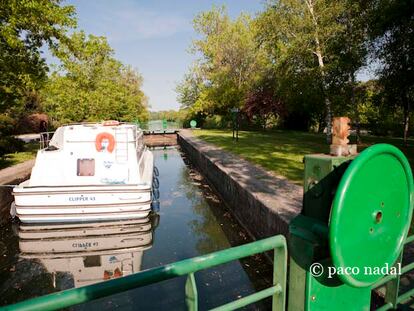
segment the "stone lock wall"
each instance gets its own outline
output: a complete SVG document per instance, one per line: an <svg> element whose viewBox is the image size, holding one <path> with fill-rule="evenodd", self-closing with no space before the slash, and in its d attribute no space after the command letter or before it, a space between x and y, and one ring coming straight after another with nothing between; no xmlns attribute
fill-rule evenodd
<svg viewBox="0 0 414 311"><path fill-rule="evenodd" d="M283 177L275 176L252 164L219 148L195 138L188 129L178 133L178 143L191 161L209 181L227 204L238 221L257 239L279 234L287 235L289 221L301 212L303 190L300 186L292 183Z"/></svg>

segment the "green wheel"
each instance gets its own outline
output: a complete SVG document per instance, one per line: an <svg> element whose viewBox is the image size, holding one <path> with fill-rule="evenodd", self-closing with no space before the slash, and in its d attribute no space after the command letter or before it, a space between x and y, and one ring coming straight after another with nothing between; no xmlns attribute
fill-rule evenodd
<svg viewBox="0 0 414 311"><path fill-rule="evenodd" d="M329 232L329 239L331 256L339 278L345 283L354 287L364 287L372 285L384 276L384 272L389 272L401 252L411 221L413 201L413 178L410 166L406 158L398 148L387 144L378 144L368 148L353 160L345 172L340 182L334 199L330 217Z"/></svg>

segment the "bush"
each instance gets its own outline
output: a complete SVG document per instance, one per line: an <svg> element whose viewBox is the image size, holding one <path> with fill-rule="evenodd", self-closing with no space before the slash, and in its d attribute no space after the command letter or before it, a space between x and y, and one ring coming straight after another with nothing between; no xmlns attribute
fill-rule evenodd
<svg viewBox="0 0 414 311"><path fill-rule="evenodd" d="M10 117L4 114L0 114L0 156L2 157L8 153L12 153L23 150L24 146L24 142L12 136L15 130L16 124L14 120Z"/></svg>
<svg viewBox="0 0 414 311"><path fill-rule="evenodd" d="M0 137L2 137L13 134L15 130L16 124L13 118L12 118L5 114L0 114Z"/></svg>
<svg viewBox="0 0 414 311"><path fill-rule="evenodd" d="M227 117L216 115L212 116L210 116L206 118L203 124L203 128L208 129L221 129L232 128L232 120Z"/></svg>
<svg viewBox="0 0 414 311"><path fill-rule="evenodd" d="M6 136L4 137L0 137L0 156L2 157L6 154L22 151L24 147L25 142L12 136Z"/></svg>
<svg viewBox="0 0 414 311"><path fill-rule="evenodd" d="M46 114L40 113L33 113L29 115L26 115L20 118L17 125L17 132L20 133L38 133L41 127L40 125L42 121L43 122L49 123L48 117Z"/></svg>

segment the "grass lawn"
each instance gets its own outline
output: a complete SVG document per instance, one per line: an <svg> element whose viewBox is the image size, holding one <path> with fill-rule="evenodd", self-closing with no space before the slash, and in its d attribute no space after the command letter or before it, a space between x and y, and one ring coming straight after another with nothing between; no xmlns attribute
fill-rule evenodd
<svg viewBox="0 0 414 311"><path fill-rule="evenodd" d="M239 142L232 141L232 130L196 130L192 132L199 138L221 147L226 150L238 155L275 173L286 177L296 183L301 184L303 180L303 155L313 153L329 153L329 147L326 143L324 135L310 133L291 131L274 130L270 131L239 131ZM358 151L361 151L370 145L377 143L387 143L395 145L403 151L409 160L412 168L414 168L414 140L410 140L408 147L404 147L402 139L396 138L369 136L364 136L362 139L362 144L358 146Z"/></svg>
<svg viewBox="0 0 414 311"><path fill-rule="evenodd" d="M0 157L0 169L1 169L12 166L16 164L24 162L31 159L35 157L38 149L39 149L39 142L29 142L31 143L26 143L24 146L24 150L20 152L13 153L4 155L3 157Z"/></svg>

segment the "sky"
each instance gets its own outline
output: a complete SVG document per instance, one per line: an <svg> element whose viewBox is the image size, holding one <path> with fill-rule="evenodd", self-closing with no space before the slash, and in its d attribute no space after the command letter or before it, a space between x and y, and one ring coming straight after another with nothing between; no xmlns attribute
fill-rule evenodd
<svg viewBox="0 0 414 311"><path fill-rule="evenodd" d="M242 12L254 15L264 7L263 0L229 0L225 1L201 0L117 0L86 1L82 0L67 0L65 4L75 5L77 11L78 27L87 33L107 37L109 43L115 52L115 57L123 63L131 65L141 73L144 79L143 90L149 99L150 111L156 111L174 109L180 109L176 97L175 88L195 58L188 52L192 39L197 38L192 26L192 21L197 14L216 6L226 5L230 17L236 17Z"/></svg>

